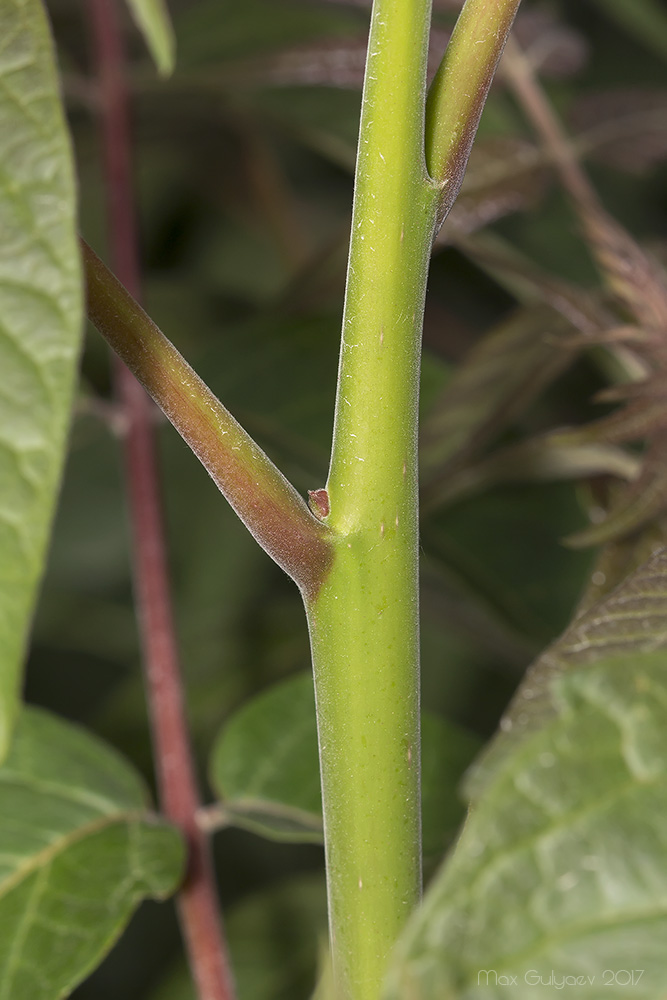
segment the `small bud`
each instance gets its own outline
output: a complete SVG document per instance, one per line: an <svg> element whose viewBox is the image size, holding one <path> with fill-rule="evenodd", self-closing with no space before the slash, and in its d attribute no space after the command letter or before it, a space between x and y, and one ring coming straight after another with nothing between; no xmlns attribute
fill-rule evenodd
<svg viewBox="0 0 667 1000"><path fill-rule="evenodd" d="M311 511L317 519L324 520L329 514L330 510L329 497L326 489L323 488L312 491L308 490L308 505Z"/></svg>

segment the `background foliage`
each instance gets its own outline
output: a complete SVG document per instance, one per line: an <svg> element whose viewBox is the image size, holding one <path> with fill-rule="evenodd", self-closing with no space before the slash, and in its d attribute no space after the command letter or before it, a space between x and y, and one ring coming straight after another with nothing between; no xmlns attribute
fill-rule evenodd
<svg viewBox="0 0 667 1000"><path fill-rule="evenodd" d="M302 491L323 485L329 448L367 12L363 4L301 0L200 0L170 3L179 47L175 74L160 82L128 16L147 309L214 390ZM607 410L590 399L607 381L598 356L573 347L574 328L548 305L560 281L599 294L599 280L574 216L512 98L500 82L491 95L464 191L434 254L426 316L422 396L424 420L423 624L423 700L430 711L468 731L470 742L489 739L528 662L566 625L585 585L592 554L565 548L561 539L583 528L602 482L599 476L586 488L530 472L520 461L515 483L479 458L553 428L581 423ZM96 334L89 333L70 452L28 670L27 700L88 726L124 752L153 781L129 580L128 539L106 349ZM307 635L297 592L247 535L185 445L165 425L161 445L173 578L192 727L205 780L206 758L217 731L252 695L309 667ZM667 26L659 8L632 0L563 0L544 4L527 0L517 29L545 78L550 96L575 133L604 205L638 237L660 249L667 221L664 62ZM318 845L270 842L245 829L225 829L216 835L217 866L242 999L295 1000L309 995L325 930L323 859ZM177 931L169 904L146 903L104 965L74 996L185 1000L190 996L177 954ZM104 249L104 204L89 48L79 3L50 0L79 172L82 230L93 247ZM455 374L467 378L454 429L440 418L442 393ZM434 14L440 49L457 4L441 0ZM483 354L472 375L464 376L460 362L475 347ZM503 399L490 391L510 369L516 380ZM509 246L523 256L515 269L497 264Z"/></svg>

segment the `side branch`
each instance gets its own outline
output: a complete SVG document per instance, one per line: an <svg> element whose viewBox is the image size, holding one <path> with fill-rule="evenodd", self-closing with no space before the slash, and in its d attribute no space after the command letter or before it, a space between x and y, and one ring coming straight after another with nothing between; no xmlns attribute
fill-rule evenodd
<svg viewBox="0 0 667 1000"><path fill-rule="evenodd" d="M427 168L432 179L443 187L438 216L438 227L442 224L453 205L461 186L481 116L492 81L521 0L466 0L440 66L430 88L426 108L425 149Z"/></svg>
<svg viewBox="0 0 667 1000"><path fill-rule="evenodd" d="M90 247L81 241L86 276L89 318L149 393L203 464L218 487L261 546L308 596L315 594L324 579L332 557L330 530L315 518L297 492L191 368L176 349Z"/></svg>

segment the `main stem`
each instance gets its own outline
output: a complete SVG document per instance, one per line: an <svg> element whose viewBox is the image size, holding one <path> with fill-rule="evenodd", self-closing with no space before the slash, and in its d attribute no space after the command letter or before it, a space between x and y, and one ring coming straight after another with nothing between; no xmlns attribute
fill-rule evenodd
<svg viewBox="0 0 667 1000"><path fill-rule="evenodd" d="M458 192L491 81L520 0L466 0L427 104L425 145L425 85L431 0L374 0L360 126L353 217L331 467L321 514L330 530L334 557L320 590L306 598L312 645L318 716L332 954L337 997L343 1000L376 1000L380 996L388 955L421 890L419 705L417 433L419 372L424 299L433 236Z"/></svg>
<svg viewBox="0 0 667 1000"><path fill-rule="evenodd" d="M325 520L336 540L334 562L316 598L307 602L317 698L331 938L337 996L350 1000L378 1000L389 952L421 892L419 709L417 456L418 381L424 296L439 191L426 174L423 139L426 58L430 12L430 0L376 0L372 17L362 112L332 459L327 486L330 511Z"/></svg>
<svg viewBox="0 0 667 1000"><path fill-rule="evenodd" d="M201 1000L234 1000L235 995L223 932L208 836L198 826L196 817L200 802L190 744L171 601L151 404L144 390L119 358L115 358L115 386L125 417L124 456L133 541L134 581L160 799L165 814L181 828L188 845L188 869L176 902L192 974ZM111 248L116 272L133 295L139 299L140 275L130 163L129 111L124 76L125 69L122 37L113 0L90 0L89 14L100 82L102 133Z"/></svg>

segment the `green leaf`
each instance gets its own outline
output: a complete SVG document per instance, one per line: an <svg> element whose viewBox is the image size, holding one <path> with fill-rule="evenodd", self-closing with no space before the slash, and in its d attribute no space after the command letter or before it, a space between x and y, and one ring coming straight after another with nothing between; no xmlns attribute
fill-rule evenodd
<svg viewBox="0 0 667 1000"><path fill-rule="evenodd" d="M663 517L658 519L644 529L629 537L611 542L603 546L599 552L592 568L591 577L579 601L577 613L582 614L613 591L619 583L642 565L659 549L667 545L667 519Z"/></svg>
<svg viewBox="0 0 667 1000"><path fill-rule="evenodd" d="M36 0L15 0L0 6L0 36L3 40L0 58L0 156L2 179L0 194L0 574L0 761L7 752L28 628L45 554L45 549L62 463L81 329L81 283L76 237L74 188L70 149L59 99L52 46L42 5Z"/></svg>
<svg viewBox="0 0 667 1000"><path fill-rule="evenodd" d="M667 928L667 881L664 874L667 750L663 735L667 719L667 549L663 548L600 601L581 614L530 669L500 727L500 732L467 779L473 806L457 847L434 881L423 906L404 935L389 995L429 1000L500 995L514 975L512 997L550 996L552 988L534 977L584 976L576 994L590 999L608 995L610 975L618 995L652 999L660 993L666 970L661 943ZM490 992L483 970L490 970L493 989L496 975L509 977ZM642 970L642 977L625 982L625 971Z"/></svg>
<svg viewBox="0 0 667 1000"><path fill-rule="evenodd" d="M310 674L304 673L279 684L264 692L238 711L223 727L214 747L211 764L211 782L221 800L229 822L274 839L320 843L323 835L313 683Z"/></svg>
<svg viewBox="0 0 667 1000"><path fill-rule="evenodd" d="M609 656L595 666L558 677L551 690L558 710L540 730L534 731L507 758L471 812L455 851L434 882L402 941L386 997L416 1000L478 1000L512 995L513 1000L541 1000L570 985L566 994L593 1000L611 995L651 1000L663 994L667 968L663 946L667 925L667 877L664 866L667 801L664 790L667 773L667 655L663 652Z"/></svg>
<svg viewBox="0 0 667 1000"><path fill-rule="evenodd" d="M243 827L271 839L320 843L323 837L314 693L311 674L303 673L284 681L259 695L235 714L223 727L214 747L211 764L211 782L222 802L222 814L225 824ZM425 714L422 721L423 750L422 783L424 853L428 856L441 854L462 819L463 810L455 789L478 747L477 741L465 732L433 715Z"/></svg>
<svg viewBox="0 0 667 1000"><path fill-rule="evenodd" d="M247 897L232 910L227 925L231 954L240 1000L290 1000L308 995L315 978L318 949L327 941L327 913L325 880L322 874L295 877Z"/></svg>
<svg viewBox="0 0 667 1000"><path fill-rule="evenodd" d="M173 29L167 7L163 0L126 0L136 23L143 35L152 57L160 74L165 76L171 74L174 68L176 43Z"/></svg>
<svg viewBox="0 0 667 1000"><path fill-rule="evenodd" d="M162 898L174 891L183 869L183 845L178 833L148 812L146 791L133 770L113 750L80 729L38 709L24 709L18 720L9 755L0 769L0 996L4 1000L56 1000L67 995L99 962L117 938L137 903L145 896Z"/></svg>
<svg viewBox="0 0 667 1000"><path fill-rule="evenodd" d="M442 566L491 611L497 619L529 639L540 649L565 627L587 579L591 558L590 551L567 551L559 540L581 524L581 508L573 485L563 482L551 484L502 485L437 512L422 523L421 538L427 555Z"/></svg>
<svg viewBox="0 0 667 1000"><path fill-rule="evenodd" d="M314 39L325 37L347 37L358 33L363 22L355 12L326 5L314 5L303 0L283 0L279 5L273 0L246 0L242 4L234 0L201 0L196 4L184 5L178 16L177 27L180 55L179 64L194 66L213 65L218 69L223 62L279 51L285 47L305 44Z"/></svg>
<svg viewBox="0 0 667 1000"><path fill-rule="evenodd" d="M531 666L501 723L499 732L467 779L469 793L476 800L504 761L529 733L545 724L557 709L558 700L553 691L553 680L560 675L620 654L637 656L638 667L642 656L667 644L667 549L661 548L659 552L626 577L624 581L601 600L576 617L565 631Z"/></svg>
<svg viewBox="0 0 667 1000"><path fill-rule="evenodd" d="M432 713L423 712L422 719L422 851L425 859L440 859L464 817L463 803L458 791L462 776L479 749L479 740L475 737Z"/></svg>
<svg viewBox="0 0 667 1000"><path fill-rule="evenodd" d="M659 0L595 0L598 6L611 18L645 45L659 55L665 56L667 52L667 12Z"/></svg>

